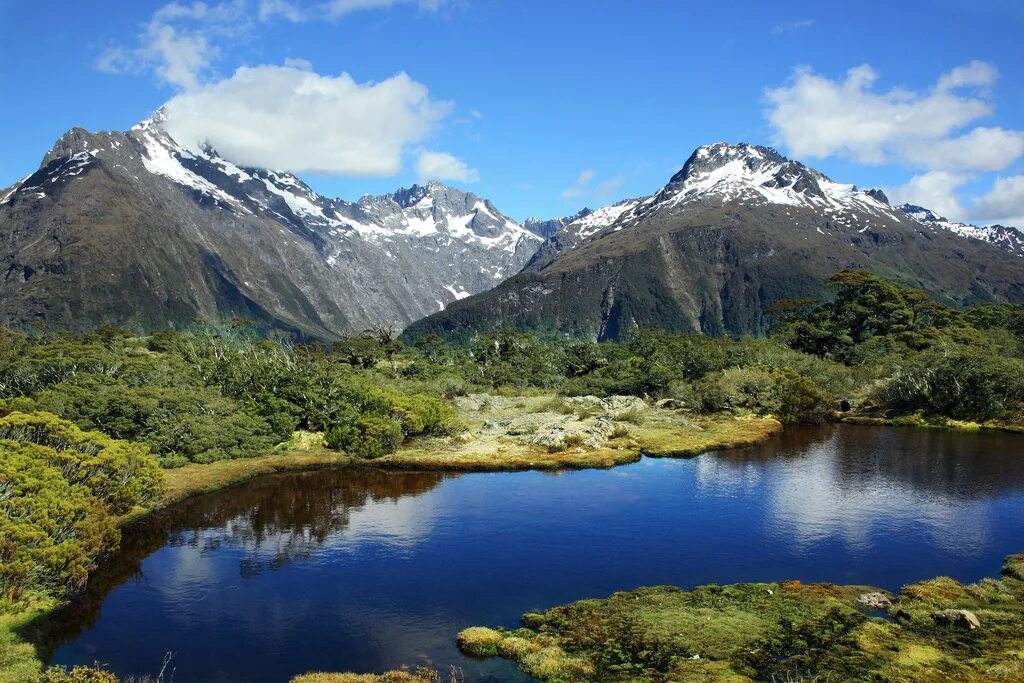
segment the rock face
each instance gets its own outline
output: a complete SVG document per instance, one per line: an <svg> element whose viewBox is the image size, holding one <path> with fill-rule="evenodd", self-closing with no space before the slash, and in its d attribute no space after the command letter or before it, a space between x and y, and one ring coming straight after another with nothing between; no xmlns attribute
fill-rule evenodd
<svg viewBox="0 0 1024 683"><path fill-rule="evenodd" d="M543 241L501 213L488 200L435 183L350 202L321 197L292 174L236 166L210 149L187 151L162 130L160 113L126 132L90 133L77 128L65 134L45 157L38 170L0 194L0 323L15 327L38 323L76 331L110 323L146 330L185 324L197 316L217 321L242 316L317 338L333 338L379 325L404 326L459 299L490 288L519 271Z"/></svg>
<svg viewBox="0 0 1024 683"><path fill-rule="evenodd" d="M551 237L557 233L566 226L585 217L593 212L590 208L585 208L573 215L565 217L547 220L542 220L532 217L527 218L524 222L523 227L541 237L546 239Z"/></svg>
<svg viewBox="0 0 1024 683"><path fill-rule="evenodd" d="M938 625L947 626L953 626L970 630L978 629L981 625L979 619L972 612L962 609L948 609L933 613L931 617Z"/></svg>
<svg viewBox="0 0 1024 683"><path fill-rule="evenodd" d="M1024 302L1024 259L1001 242L983 239L921 220L889 205L884 195L837 182L764 146L719 144L698 148L678 173L656 194L596 210L562 228L542 246L520 274L492 290L457 303L407 329L407 339L434 332L456 339L499 327L546 330L599 339L616 339L637 326L713 334L762 333L769 323L763 311L778 300L820 296L824 280L843 268L866 268L882 276L902 279L953 305L998 301Z"/></svg>

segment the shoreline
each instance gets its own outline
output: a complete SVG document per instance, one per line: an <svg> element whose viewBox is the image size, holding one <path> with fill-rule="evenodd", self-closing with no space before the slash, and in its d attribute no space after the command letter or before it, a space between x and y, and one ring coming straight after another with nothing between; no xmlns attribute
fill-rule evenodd
<svg viewBox="0 0 1024 683"><path fill-rule="evenodd" d="M370 460L356 458L320 447L304 450L293 450L203 464L191 464L165 471L166 492L158 505L131 511L116 520L122 529L143 521L189 498L217 492L267 475L337 468L364 467L390 471L431 471L454 474L597 469L608 469L637 462L644 458L691 458L711 451L747 448L764 443L784 432L786 427L772 417L738 416L714 416L697 432L667 434L659 434L657 438L633 438L592 450L581 449L547 452L535 448L503 458L501 452L478 458L458 458L450 452L418 443L400 450L394 454ZM0 683L21 681L45 667L35 656L35 646L17 636L18 630L67 604L46 599L30 605L23 611L0 615ZM971 423L934 424L915 418L881 418L848 416L829 423L857 426L917 427L963 431L986 430L1023 433L1024 427ZM734 428L724 434L714 429L723 425Z"/></svg>

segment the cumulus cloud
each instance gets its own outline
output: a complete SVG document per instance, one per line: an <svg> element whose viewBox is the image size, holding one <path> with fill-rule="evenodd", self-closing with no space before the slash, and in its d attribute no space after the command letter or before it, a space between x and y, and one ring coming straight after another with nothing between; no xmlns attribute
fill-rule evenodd
<svg viewBox="0 0 1024 683"><path fill-rule="evenodd" d="M165 128L179 143L194 147L205 143L236 164L301 172L313 172L350 176L388 176L399 172L405 151L433 132L450 109L450 103L430 99L428 88L402 73L379 83L358 83L347 73L328 77L297 66L240 67L229 79L191 89L171 99L165 106L166 117Z"/></svg>
<svg viewBox="0 0 1024 683"><path fill-rule="evenodd" d="M117 45L107 48L97 59L96 68L109 73L136 73L151 70L164 82L182 89L192 88L198 85L220 53L214 41L236 38L250 30L251 24L245 0L234 0L215 4L207 4L199 1L188 4L173 2L158 8L137 36L137 44L133 49Z"/></svg>
<svg viewBox="0 0 1024 683"><path fill-rule="evenodd" d="M1024 228L1024 175L997 178L991 190L974 201L971 207L971 215L976 220L986 222L999 222L1017 227Z"/></svg>
<svg viewBox="0 0 1024 683"><path fill-rule="evenodd" d="M966 175L942 171L935 171L913 176L906 184L884 188L885 193L895 205L906 203L922 206L952 220L961 220L964 212L963 208L957 198L956 191L969 180Z"/></svg>
<svg viewBox="0 0 1024 683"><path fill-rule="evenodd" d="M994 111L988 93L998 77L995 67L985 62L975 61L942 74L934 86L920 93L898 87L884 92L874 88L879 75L867 64L849 69L842 80L833 80L815 73L808 68L798 68L787 84L767 91L767 118L773 130L774 141L796 156L823 157L835 155L868 164L897 163L924 170L969 171L992 171L1004 168L1024 153L1024 132L994 127L977 127L963 132L968 125Z"/></svg>
<svg viewBox="0 0 1024 683"><path fill-rule="evenodd" d="M435 180L442 181L457 181L471 183L479 180L479 174L477 170L469 167L465 162L446 152L437 152L425 150L419 154L416 164L416 173L421 181Z"/></svg>

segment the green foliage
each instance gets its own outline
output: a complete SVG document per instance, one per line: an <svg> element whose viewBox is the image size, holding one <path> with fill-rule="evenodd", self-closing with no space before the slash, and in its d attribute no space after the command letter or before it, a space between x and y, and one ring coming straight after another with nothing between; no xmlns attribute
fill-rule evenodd
<svg viewBox="0 0 1024 683"><path fill-rule="evenodd" d="M825 358L835 358L878 379L867 397L878 410L897 415L923 413L930 416L968 420L990 420L1019 421L1024 413L1024 305L990 304L959 312L928 298L925 293L877 277L864 271L843 271L830 279L835 298L815 306L808 304L781 307L776 333L794 349ZM817 387L805 387L803 403L814 400L807 393Z"/></svg>
<svg viewBox="0 0 1024 683"><path fill-rule="evenodd" d="M97 665L92 667L76 666L70 669L63 667L51 667L31 679L31 683L118 683L117 676Z"/></svg>
<svg viewBox="0 0 1024 683"><path fill-rule="evenodd" d="M116 544L119 538L117 528L106 510L91 494L86 486L69 482L54 463L60 459L55 449L35 444L2 440L0 444L0 598L17 601L29 590L44 590L56 593L83 585L96 558Z"/></svg>
<svg viewBox="0 0 1024 683"><path fill-rule="evenodd" d="M351 422L338 424L325 432L325 444L331 448L341 450L352 455L369 458L381 457L395 452L403 441L402 425L396 419L374 416L359 417Z"/></svg>
<svg viewBox="0 0 1024 683"><path fill-rule="evenodd" d="M939 349L934 349L911 356L900 364L889 381L876 390L873 397L880 404L899 413L922 411L927 414L966 420L980 420L1010 418L1024 410L1024 360L999 356L975 347L952 345Z"/></svg>
<svg viewBox="0 0 1024 683"><path fill-rule="evenodd" d="M161 494L162 478L158 465L146 447L114 439L97 432L84 432L74 424L48 413L15 413L0 418L0 440L12 443L21 442L45 447L33 451L49 465L57 469L70 484L83 486L104 506L115 514L124 514L137 505L148 505Z"/></svg>

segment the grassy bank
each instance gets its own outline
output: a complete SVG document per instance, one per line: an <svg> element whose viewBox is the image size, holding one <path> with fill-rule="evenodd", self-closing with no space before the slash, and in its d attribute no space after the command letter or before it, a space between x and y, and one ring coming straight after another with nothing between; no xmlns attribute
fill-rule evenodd
<svg viewBox="0 0 1024 683"><path fill-rule="evenodd" d="M120 519L122 525L135 520L157 509L171 505L192 496L213 492L264 475L293 471L300 471L352 464L353 459L340 453L322 448L309 450L289 451L256 457L221 461L205 465L193 464L166 471L165 476L166 493L157 508L136 510Z"/></svg>
<svg viewBox="0 0 1024 683"><path fill-rule="evenodd" d="M1006 558L1002 579L989 579L967 586L948 578L936 578L905 587L888 608L888 620L867 615L857 597L876 590L864 587L793 582L702 586L689 591L667 586L640 589L598 600L585 600L538 614L523 615L523 629L509 630L474 627L461 632L457 643L466 654L483 657L498 656L515 660L526 673L543 681L712 681L797 680L934 682L943 681L1014 681L1024 679L1024 554Z"/></svg>
<svg viewBox="0 0 1024 683"><path fill-rule="evenodd" d="M1018 433L1024 433L1024 424L993 420L980 422L976 421L957 420L941 417L928 417L920 415L915 415L892 417L883 417L863 415L844 415L837 420L842 423L857 425L882 426L907 426L932 429L946 429L962 431L996 431Z"/></svg>
<svg viewBox="0 0 1024 683"><path fill-rule="evenodd" d="M638 461L643 454L655 457L686 457L713 450L748 446L764 441L781 430L783 425L774 418L749 415L694 416L684 411L651 405L630 397L599 399L595 397L513 396L475 395L459 399L459 416L469 426L465 433L454 438L426 440L371 462L376 466L391 468L458 471L492 471L606 468Z"/></svg>

